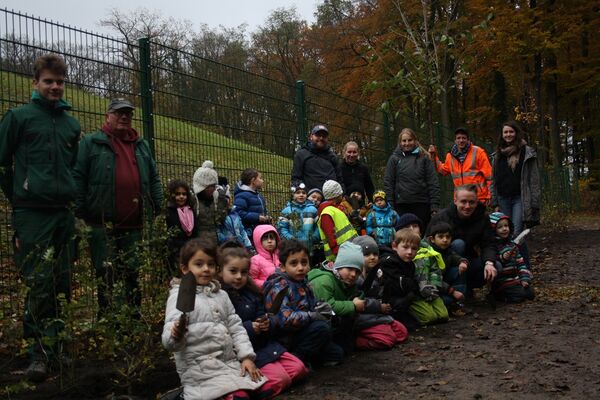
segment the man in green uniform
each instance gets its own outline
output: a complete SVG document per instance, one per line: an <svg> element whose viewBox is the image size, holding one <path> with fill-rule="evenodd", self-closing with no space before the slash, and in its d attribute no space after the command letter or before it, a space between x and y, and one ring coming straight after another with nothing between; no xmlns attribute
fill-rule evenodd
<svg viewBox="0 0 600 400"><path fill-rule="evenodd" d="M147 141L139 136L138 132L132 128L132 122L134 107L130 101L121 98L112 100L108 107L104 123L100 130L84 135L79 146L79 154L74 173L77 188L76 215L84 219L87 225L91 227L90 238L91 258L99 281L98 292L99 316L107 315L107 308L112 305L121 306L111 301L115 298L112 294L113 285L117 280L124 283L124 302L133 307L134 315L138 314L141 298L138 283L139 260L137 256L139 244L142 239L144 222L150 220L162 210L163 191L154 159Z"/></svg>
<svg viewBox="0 0 600 400"><path fill-rule="evenodd" d="M13 210L13 226L15 233L15 261L21 272L28 289L25 304L23 324L25 338L33 341L29 350L31 363L26 372L28 379L41 382L47 375L48 362L57 359L61 350L59 334L63 327L59 313L59 298L70 299L70 285L74 228L74 218L69 208L75 197L75 185L71 172L76 160L81 129L78 121L67 113L71 107L63 98L67 67L63 59L53 53L38 57L34 64L33 94L30 103L10 110L5 114L0 123L0 185Z"/></svg>

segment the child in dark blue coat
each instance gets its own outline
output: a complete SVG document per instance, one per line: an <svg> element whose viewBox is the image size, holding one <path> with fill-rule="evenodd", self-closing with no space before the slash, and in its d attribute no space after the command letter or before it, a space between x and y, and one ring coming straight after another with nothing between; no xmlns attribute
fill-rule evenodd
<svg viewBox="0 0 600 400"><path fill-rule="evenodd" d="M264 198L259 192L262 188L264 181L261 173L254 168L248 168L241 173L240 180L236 186L234 193L234 204L236 211L239 215L246 230L248 237L252 239L253 229L260 224L271 224L272 218L267 215L267 211L266 202Z"/></svg>
<svg viewBox="0 0 600 400"><path fill-rule="evenodd" d="M270 396L275 397L294 383L304 378L307 374L308 370L300 359L288 352L284 346L272 338L271 331L274 327L273 316L268 315L265 310L261 289L255 284L249 276L250 254L240 245L234 241L225 243L219 250L218 261L220 267L219 278L246 330L256 354L255 364L269 380L261 389L261 396L268 391Z"/></svg>

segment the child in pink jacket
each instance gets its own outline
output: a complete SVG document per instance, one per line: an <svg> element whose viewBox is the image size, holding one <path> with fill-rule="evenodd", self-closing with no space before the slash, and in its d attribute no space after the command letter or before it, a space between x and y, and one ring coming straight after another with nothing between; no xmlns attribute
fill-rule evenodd
<svg viewBox="0 0 600 400"><path fill-rule="evenodd" d="M253 232L253 240L257 253L253 258L252 256L249 274L260 288L266 279L277 270L280 264L279 260L277 247L280 241L280 237L275 227L268 225L258 225Z"/></svg>

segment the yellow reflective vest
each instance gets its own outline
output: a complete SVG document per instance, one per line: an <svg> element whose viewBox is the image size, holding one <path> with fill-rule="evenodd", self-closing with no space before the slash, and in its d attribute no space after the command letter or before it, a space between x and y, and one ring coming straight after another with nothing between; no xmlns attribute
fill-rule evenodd
<svg viewBox="0 0 600 400"><path fill-rule="evenodd" d="M331 204L330 206L325 207L321 213L321 217L324 214L331 216L335 226L335 235L336 241L339 246L346 241L352 239L357 236L356 230L349 221L345 213ZM327 260L334 261L336 257L329 245L329 242L324 232L321 227L322 218L319 218L318 225L320 237L324 245L324 252Z"/></svg>

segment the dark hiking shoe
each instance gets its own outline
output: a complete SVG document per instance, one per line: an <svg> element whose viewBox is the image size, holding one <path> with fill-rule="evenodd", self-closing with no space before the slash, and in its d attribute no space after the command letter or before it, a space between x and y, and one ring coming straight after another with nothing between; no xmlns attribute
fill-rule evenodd
<svg viewBox="0 0 600 400"><path fill-rule="evenodd" d="M48 370L47 363L42 360L33 360L25 372L25 376L33 382L42 382L46 379L48 374Z"/></svg>

